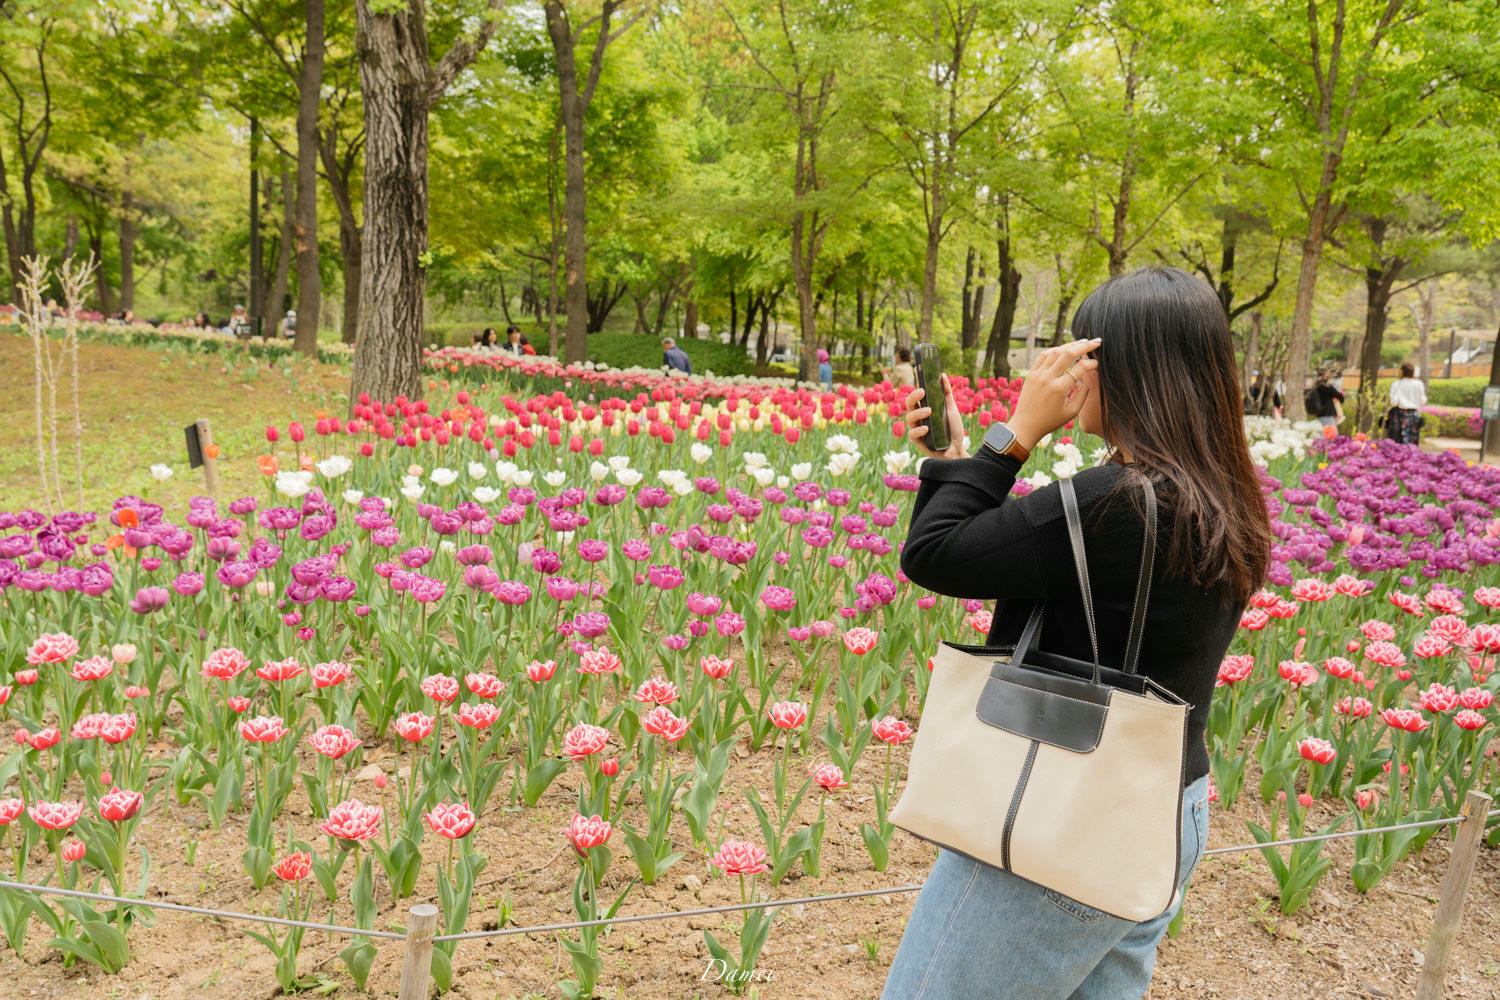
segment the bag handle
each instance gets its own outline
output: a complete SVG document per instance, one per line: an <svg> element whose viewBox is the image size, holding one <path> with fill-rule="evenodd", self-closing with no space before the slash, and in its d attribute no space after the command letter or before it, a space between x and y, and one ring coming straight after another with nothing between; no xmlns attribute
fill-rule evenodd
<svg viewBox="0 0 1500 1000"><path fill-rule="evenodd" d="M1145 496L1145 516L1142 552L1122 672L1133 675L1137 671L1153 574L1157 532L1156 528L1157 504L1154 489L1144 474L1141 478ZM1081 518L1073 480L1069 477L1059 480L1071 546L1073 552L1093 655L1093 683L1101 683L1097 633L1090 585L1085 557ZM1011 657L1012 662L1020 662L1028 650L1032 649L1040 633L1045 601L1040 599L1035 604Z"/></svg>

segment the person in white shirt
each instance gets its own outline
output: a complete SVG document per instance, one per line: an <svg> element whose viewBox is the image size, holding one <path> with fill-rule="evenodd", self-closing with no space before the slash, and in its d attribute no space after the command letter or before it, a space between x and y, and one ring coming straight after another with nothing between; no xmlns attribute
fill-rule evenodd
<svg viewBox="0 0 1500 1000"><path fill-rule="evenodd" d="M1385 420L1387 438L1405 444L1418 444L1423 419L1419 409L1427 403L1426 388L1422 381L1414 377L1414 365L1405 362L1401 367L1401 377L1391 385L1389 393L1390 407Z"/></svg>

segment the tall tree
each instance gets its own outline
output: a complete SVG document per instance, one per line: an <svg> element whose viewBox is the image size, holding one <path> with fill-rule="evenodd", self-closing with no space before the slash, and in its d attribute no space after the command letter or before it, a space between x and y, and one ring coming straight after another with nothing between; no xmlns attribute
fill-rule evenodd
<svg viewBox="0 0 1500 1000"><path fill-rule="evenodd" d="M305 28L298 82L299 101L297 117L297 186L294 227L298 300L295 348L308 356L316 355L322 291L319 264L317 225L318 210L319 110L322 94L325 39L324 0L304 0Z"/></svg>
<svg viewBox="0 0 1500 1000"><path fill-rule="evenodd" d="M556 65L564 140L565 185L563 213L565 224L564 292L567 323L564 333L566 362L583 362L589 322L587 279L587 226L585 168L585 126L587 113L602 71L606 49L646 13L647 5L642 1L621 25L611 32L611 19L624 5L624 0L603 0L599 13L574 26L562 0L545 0L544 11ZM584 78L580 86L575 50L585 31L597 24L597 31Z"/></svg>
<svg viewBox="0 0 1500 1000"><path fill-rule="evenodd" d="M492 38L504 0L489 0L478 13L479 25L472 33L460 33L436 63L431 62L426 0L356 0L357 43L366 130L364 212L359 328L354 359L351 400L364 393L381 400L421 395L421 353L428 215L427 164L429 111ZM475 10L453 12L475 16Z"/></svg>
<svg viewBox="0 0 1500 1000"><path fill-rule="evenodd" d="M1032 84L1038 60L1046 50L1049 12L1034 3L1019 5L988 0L912 0L900 7L891 49L911 55L909 60L892 59L881 68L897 71L881 75L886 118L876 118L870 125L891 147L920 192L925 224L925 246L917 340L927 343L932 337L941 244L955 223L954 207L971 205L977 178L967 159L976 139L1000 139L1000 134L990 135L977 129L1003 103L1010 122L1023 122L1037 98ZM994 157L1006 147L999 141L982 142L984 158ZM910 86L912 80L923 80L922 86Z"/></svg>

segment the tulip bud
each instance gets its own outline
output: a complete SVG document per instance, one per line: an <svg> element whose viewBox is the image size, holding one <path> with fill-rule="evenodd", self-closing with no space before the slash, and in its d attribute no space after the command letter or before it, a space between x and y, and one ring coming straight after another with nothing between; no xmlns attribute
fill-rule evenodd
<svg viewBox="0 0 1500 1000"><path fill-rule="evenodd" d="M615 777L619 772L620 767L618 759L613 757L605 760L601 763L601 770L606 776Z"/></svg>

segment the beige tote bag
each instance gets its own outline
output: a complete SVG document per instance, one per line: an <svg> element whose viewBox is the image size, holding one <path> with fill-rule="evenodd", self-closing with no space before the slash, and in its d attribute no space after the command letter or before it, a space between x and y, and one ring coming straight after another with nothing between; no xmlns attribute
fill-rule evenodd
<svg viewBox="0 0 1500 1000"><path fill-rule="evenodd" d="M993 647L940 644L911 756L907 785L889 820L915 836L1016 875L1109 914L1136 922L1154 918L1176 905L1188 704L1136 671L1149 596L1156 536L1154 491L1146 480L1146 533L1123 671L1101 667L1078 505L1071 479L1059 481L1094 657L1092 664L1035 650L1044 608L1039 601L1010 656Z"/></svg>

